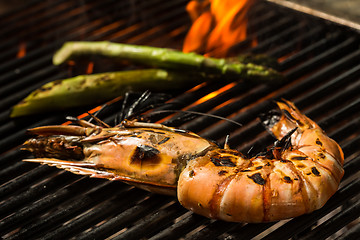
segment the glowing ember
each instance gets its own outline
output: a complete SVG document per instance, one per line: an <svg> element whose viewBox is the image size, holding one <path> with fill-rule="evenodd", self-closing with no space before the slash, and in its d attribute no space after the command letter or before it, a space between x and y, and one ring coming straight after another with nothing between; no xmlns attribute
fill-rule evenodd
<svg viewBox="0 0 360 240"><path fill-rule="evenodd" d="M217 57L225 57L230 47L237 43L242 41L246 38L247 22L247 13L250 7L256 0L213 0L197 1L193 0L188 3L187 10L193 21L193 24L185 39L183 49L184 52L195 52Z"/></svg>

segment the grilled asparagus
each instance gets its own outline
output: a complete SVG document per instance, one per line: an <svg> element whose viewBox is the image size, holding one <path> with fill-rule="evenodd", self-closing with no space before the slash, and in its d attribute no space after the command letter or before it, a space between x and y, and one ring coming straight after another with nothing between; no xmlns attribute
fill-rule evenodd
<svg viewBox="0 0 360 240"><path fill-rule="evenodd" d="M80 55L101 55L117 59L128 60L134 63L160 68L186 71L201 72L205 74L215 74L236 80L240 79L252 81L259 81L269 83L276 83L283 80L283 75L271 68L251 63L243 63L239 61L234 61L234 58L230 61L224 58L213 58L193 53L184 53L180 51L164 48L116 43L106 41L94 42L79 41L77 42L66 42L56 53L53 58L53 63L57 65L61 64L68 60Z"/></svg>

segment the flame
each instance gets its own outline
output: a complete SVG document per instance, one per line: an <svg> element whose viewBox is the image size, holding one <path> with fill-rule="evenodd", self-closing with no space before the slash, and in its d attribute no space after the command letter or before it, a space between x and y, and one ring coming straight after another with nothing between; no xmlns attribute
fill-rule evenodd
<svg viewBox="0 0 360 240"><path fill-rule="evenodd" d="M247 12L255 0L205 0L200 2L195 0L191 0L187 6L187 10L193 22L193 23L184 41L183 52L195 52L217 57L224 57L228 55L228 51L230 47L239 42L245 40L247 32Z"/></svg>
<svg viewBox="0 0 360 240"><path fill-rule="evenodd" d="M89 62L87 66L86 74L92 74L94 69L94 62Z"/></svg>
<svg viewBox="0 0 360 240"><path fill-rule="evenodd" d="M98 106L94 108L89 111L78 116L76 117L79 119L85 118L85 117L89 115L89 113L93 114L94 113L100 110L101 110L102 106ZM72 123L71 121L66 121L68 122L64 122L63 124L60 125L68 125Z"/></svg>
<svg viewBox="0 0 360 240"><path fill-rule="evenodd" d="M121 96L118 97L113 99L107 102L103 105L100 105L93 108L85 113L83 113L77 116L78 119L81 119L86 117L90 114L93 114L101 110L104 106L105 105L109 105L113 103L117 102L123 99L123 97ZM60 125L68 125L72 123L71 121L67 121Z"/></svg>
<svg viewBox="0 0 360 240"><path fill-rule="evenodd" d="M228 84L221 88L208 94L203 97L199 99L195 102L186 108L187 109L192 107L193 106L198 105L211 99L214 98L220 94L230 89L236 85L236 83L235 82L231 82L233 83Z"/></svg>
<svg viewBox="0 0 360 240"><path fill-rule="evenodd" d="M26 44L25 42L21 42L19 45L19 49L16 56L18 58L23 58L26 54Z"/></svg>

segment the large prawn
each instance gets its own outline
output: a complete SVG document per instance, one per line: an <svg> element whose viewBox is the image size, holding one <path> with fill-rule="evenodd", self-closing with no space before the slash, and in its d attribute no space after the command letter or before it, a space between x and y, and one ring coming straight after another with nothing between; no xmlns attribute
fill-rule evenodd
<svg viewBox="0 0 360 240"><path fill-rule="evenodd" d="M271 148L250 158L246 157L238 151L230 149L227 143L221 148L213 142L205 139L193 133L165 126L160 124L135 121L124 121L114 128L95 125L83 120L75 120L79 125L37 127L28 131L38 136L25 142L24 149L31 151L36 158L25 160L55 166L75 173L113 180L120 180L147 190L164 194L174 194L185 208L202 215L211 218L237 222L267 222L295 217L321 208L336 191L344 172L342 167L344 158L342 150L337 143L326 135L317 124L302 114L291 102L284 100L276 103L280 109L280 114L270 113L264 119L265 127L278 139Z"/></svg>

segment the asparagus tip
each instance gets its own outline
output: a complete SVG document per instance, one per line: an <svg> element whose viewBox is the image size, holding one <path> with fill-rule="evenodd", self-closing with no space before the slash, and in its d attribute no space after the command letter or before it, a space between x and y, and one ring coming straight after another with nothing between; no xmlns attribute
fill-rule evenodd
<svg viewBox="0 0 360 240"><path fill-rule="evenodd" d="M72 54L73 50L73 42L65 42L61 48L55 52L54 56L53 57L52 61L54 65L60 65L70 58Z"/></svg>

